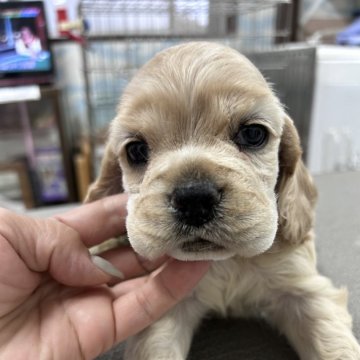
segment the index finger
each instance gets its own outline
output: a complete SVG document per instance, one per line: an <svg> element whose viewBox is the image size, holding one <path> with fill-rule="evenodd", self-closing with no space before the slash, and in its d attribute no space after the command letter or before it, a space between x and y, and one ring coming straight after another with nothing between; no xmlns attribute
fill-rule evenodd
<svg viewBox="0 0 360 360"><path fill-rule="evenodd" d="M205 274L209 268L210 264L208 261L194 261L184 262L174 259L167 264L162 271L155 276L148 277L146 282L138 282L139 287L132 291L116 299L113 304L116 334L116 342L120 342L142 330L158 319L167 311L187 295L196 285Z"/></svg>
<svg viewBox="0 0 360 360"><path fill-rule="evenodd" d="M80 235L83 242L86 246L93 246L113 237L126 233L125 226L125 219L127 214L126 209L127 195L123 194L119 194L101 199L92 203L86 204L62 214L55 216L54 218L77 231Z"/></svg>

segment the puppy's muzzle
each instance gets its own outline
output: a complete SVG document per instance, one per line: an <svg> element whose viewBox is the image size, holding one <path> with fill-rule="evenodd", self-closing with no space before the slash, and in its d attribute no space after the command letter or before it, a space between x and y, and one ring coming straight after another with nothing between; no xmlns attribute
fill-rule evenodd
<svg viewBox="0 0 360 360"><path fill-rule="evenodd" d="M200 227L214 219L219 204L221 200L221 190L216 187L211 181L189 181L179 185L175 188L170 196L170 203L177 221L182 224L199 228Z"/></svg>

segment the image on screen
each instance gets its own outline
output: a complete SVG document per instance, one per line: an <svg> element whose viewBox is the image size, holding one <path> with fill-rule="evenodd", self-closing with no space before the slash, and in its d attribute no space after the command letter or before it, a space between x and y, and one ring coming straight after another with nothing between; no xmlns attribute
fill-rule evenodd
<svg viewBox="0 0 360 360"><path fill-rule="evenodd" d="M12 73L31 72L42 72L51 70L52 65L50 52L47 44L46 25L44 13L42 7L38 7L30 5L25 5L21 8L17 7L4 9L0 9L0 72Z"/></svg>

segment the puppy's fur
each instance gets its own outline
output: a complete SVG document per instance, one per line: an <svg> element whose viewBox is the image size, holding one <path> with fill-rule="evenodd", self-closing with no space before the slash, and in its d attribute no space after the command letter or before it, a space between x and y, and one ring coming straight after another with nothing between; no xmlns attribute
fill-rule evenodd
<svg viewBox="0 0 360 360"><path fill-rule="evenodd" d="M126 353L127 359L186 359L193 332L204 315L211 310L224 315L241 316L261 316L285 334L302 360L360 360L360 348L351 330L351 318L347 310L347 295L345 290L336 289L330 281L317 273L312 229L316 191L310 176L301 159L301 150L298 136L294 126L261 74L247 59L232 49L212 43L189 43L162 51L141 69L128 86L122 98L117 115L111 125L109 138L100 176L90 189L87 201L124 191L129 194L127 228L130 241L136 252L148 258L155 258L165 253L181 260L214 259L211 268L190 297L183 301L159 321L129 341ZM221 195L216 205L216 210L210 220L200 224L185 224L174 215L173 194L179 186L191 187L195 183L210 183ZM263 146L254 149L238 146L235 140L240 128L251 124L260 124L267 130L268 137ZM139 166L129 163L126 148L128 143L140 140L146 142L150 150L147 163Z"/></svg>

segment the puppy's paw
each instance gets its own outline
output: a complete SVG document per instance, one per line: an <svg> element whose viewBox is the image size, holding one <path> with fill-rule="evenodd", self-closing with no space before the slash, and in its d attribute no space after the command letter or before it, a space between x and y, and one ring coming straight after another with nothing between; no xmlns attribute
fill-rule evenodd
<svg viewBox="0 0 360 360"><path fill-rule="evenodd" d="M127 347L124 357L124 360L186 360L186 358L180 354L180 352L173 349L161 349L148 348L150 349L142 348L137 348Z"/></svg>
<svg viewBox="0 0 360 360"><path fill-rule="evenodd" d="M340 338L333 342L336 345L332 349L331 353L325 353L321 359L328 360L360 360L360 345L357 340L350 332L347 336L341 339Z"/></svg>
<svg viewBox="0 0 360 360"><path fill-rule="evenodd" d="M306 355L301 357L301 360L360 360L360 346L354 337L345 342L341 343L337 343L336 347L332 346L330 350L330 344L326 349L325 347L318 353L311 356Z"/></svg>
<svg viewBox="0 0 360 360"><path fill-rule="evenodd" d="M348 351L345 355L346 356L342 356L341 359L348 360L360 360L360 347L359 342L358 344L356 340L353 342L353 346L352 349Z"/></svg>

